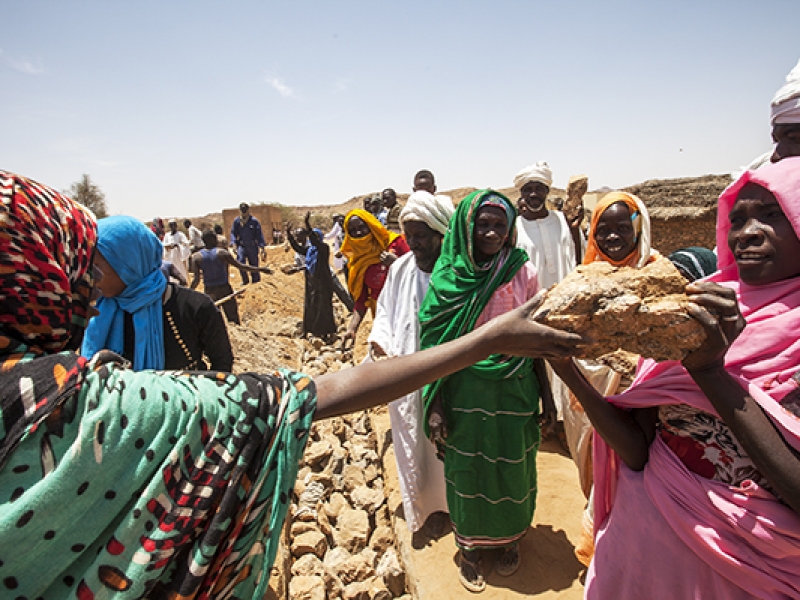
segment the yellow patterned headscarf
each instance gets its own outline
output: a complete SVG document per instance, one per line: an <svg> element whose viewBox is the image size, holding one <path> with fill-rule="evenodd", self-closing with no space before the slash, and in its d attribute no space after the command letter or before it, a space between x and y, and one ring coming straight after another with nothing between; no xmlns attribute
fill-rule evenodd
<svg viewBox="0 0 800 600"><path fill-rule="evenodd" d="M365 273L368 267L380 262L380 256L399 235L387 230L374 215L363 209L356 209L349 212L345 218L344 225L345 237L340 250L349 262L348 286L351 296L355 300L360 296L363 289ZM355 215L367 224L371 233L361 238L354 238L350 236L348 226L350 221Z"/></svg>

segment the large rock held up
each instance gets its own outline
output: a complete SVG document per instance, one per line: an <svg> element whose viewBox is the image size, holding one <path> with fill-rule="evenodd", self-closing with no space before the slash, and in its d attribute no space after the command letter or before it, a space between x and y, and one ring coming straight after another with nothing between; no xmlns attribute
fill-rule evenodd
<svg viewBox="0 0 800 600"><path fill-rule="evenodd" d="M563 330L587 335L596 341L586 349L586 358L598 358L603 355L621 349L659 361L683 359L687 353L699 347L705 339L705 333L700 324L686 313L688 300L684 290L687 282L667 258L661 257L642 268L616 267L602 261L580 266L551 289L542 305L532 318L536 321Z"/></svg>

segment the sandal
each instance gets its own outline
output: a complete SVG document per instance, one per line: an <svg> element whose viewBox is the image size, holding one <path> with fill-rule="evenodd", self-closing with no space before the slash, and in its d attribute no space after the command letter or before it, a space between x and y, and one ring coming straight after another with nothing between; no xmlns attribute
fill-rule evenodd
<svg viewBox="0 0 800 600"><path fill-rule="evenodd" d="M495 570L499 576L509 576L515 573L518 569L521 562L519 549L519 545L515 543L511 546L506 548L503 552L502 556L496 561Z"/></svg>
<svg viewBox="0 0 800 600"><path fill-rule="evenodd" d="M486 583L482 571L482 562L480 556L477 551L470 551L460 550L459 555L459 581L468 591L476 593L482 592L486 587Z"/></svg>

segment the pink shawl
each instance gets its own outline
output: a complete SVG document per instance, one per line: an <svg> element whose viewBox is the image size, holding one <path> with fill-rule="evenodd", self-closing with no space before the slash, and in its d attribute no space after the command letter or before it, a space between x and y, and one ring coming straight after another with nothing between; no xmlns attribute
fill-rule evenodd
<svg viewBox="0 0 800 600"><path fill-rule="evenodd" d="M707 566L742 590L758 598L798 597L800 593L800 516L754 483L736 488L691 473L657 435L641 480L652 503L691 552L666 557L662 565L647 565L649 569L672 569L675 575ZM741 382L792 446L800 451L800 420L781 407L779 401L799 384L794 377L800 374L800 277L763 286L749 286L739 281L734 258L727 245L728 215L740 189L751 180L773 192L796 232L800 232L800 158L792 158L743 175L723 192L719 201L717 235L720 270L708 279L735 289L747 326L726 355L726 369ZM625 393L608 398L611 403L624 408L644 407L668 404L687 404L716 415L713 407L679 362L656 363L648 360L641 362L633 384ZM626 468L598 435L594 436L595 518L596 530L601 528L612 510L620 469ZM643 535L634 522L625 535Z"/></svg>

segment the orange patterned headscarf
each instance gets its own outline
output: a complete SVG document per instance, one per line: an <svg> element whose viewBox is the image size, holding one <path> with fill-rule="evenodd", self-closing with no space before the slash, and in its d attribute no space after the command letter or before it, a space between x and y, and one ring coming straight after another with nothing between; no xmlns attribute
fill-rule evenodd
<svg viewBox="0 0 800 600"><path fill-rule="evenodd" d="M598 261L604 261L616 267L627 266L640 268L655 258L658 254L650 247L650 221L648 212L642 201L634 195L624 192L611 192L602 198L594 210L591 221L587 246L583 261L583 265ZM628 256L619 261L614 261L602 252L598 246L595 234L599 220L603 213L612 205L620 202L625 204L630 210L632 223L637 239L636 247Z"/></svg>
<svg viewBox="0 0 800 600"><path fill-rule="evenodd" d="M380 262L380 256L399 235L386 229L375 216L363 209L356 209L349 212L345 218L344 225L345 237L340 250L349 262L348 286L351 296L355 300L360 296L363 289L364 279L367 268L372 265ZM362 238L354 238L350 236L348 226L351 218L357 216L368 225L370 233Z"/></svg>

